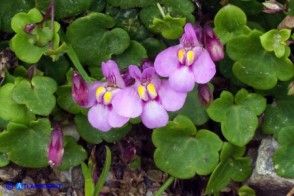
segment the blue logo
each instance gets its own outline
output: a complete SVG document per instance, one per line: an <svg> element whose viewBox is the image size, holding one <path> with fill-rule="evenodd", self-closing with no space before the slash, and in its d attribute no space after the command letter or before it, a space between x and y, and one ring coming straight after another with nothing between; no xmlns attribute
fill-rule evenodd
<svg viewBox="0 0 294 196"><path fill-rule="evenodd" d="M15 186L16 188L16 189L20 191L23 190L24 187L22 183L18 182L18 184L17 182Z"/></svg>
<svg viewBox="0 0 294 196"><path fill-rule="evenodd" d="M14 184L10 182L6 183L6 189L8 190L12 190L14 188Z"/></svg>

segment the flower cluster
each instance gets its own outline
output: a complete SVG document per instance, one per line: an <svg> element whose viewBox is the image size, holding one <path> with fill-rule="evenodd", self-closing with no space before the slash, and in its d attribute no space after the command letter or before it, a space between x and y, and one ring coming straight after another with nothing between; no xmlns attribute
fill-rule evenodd
<svg viewBox="0 0 294 196"><path fill-rule="evenodd" d="M170 47L159 53L155 60L154 64L149 61L144 61L140 68L134 65L130 65L125 73L121 74L115 61L111 60L102 63L102 72L106 82L96 82L89 84L82 80L81 76L75 72L73 73L72 97L81 107L90 108L88 115L88 119L91 125L101 131L108 131L113 128L121 127L132 118L141 117L143 124L147 127L151 129L165 126L168 122L168 111L177 111L183 106L188 92L194 88L195 82L201 84L205 84L210 81L215 74L216 70L214 62L223 58L223 46L216 36L212 29L208 26L203 28L198 25L193 27L189 22L185 27L185 31L183 35L180 39L180 44L175 46ZM160 77L169 77L168 80Z"/></svg>

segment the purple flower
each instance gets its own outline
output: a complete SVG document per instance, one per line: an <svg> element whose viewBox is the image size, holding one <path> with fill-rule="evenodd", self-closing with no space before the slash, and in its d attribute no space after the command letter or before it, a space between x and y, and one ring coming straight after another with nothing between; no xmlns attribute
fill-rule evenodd
<svg viewBox="0 0 294 196"><path fill-rule="evenodd" d="M51 167L55 166L59 166L62 164L62 160L64 152L63 141L63 134L61 129L59 125L55 125L54 129L51 133L51 137L50 142L48 146L48 156L49 164Z"/></svg>
<svg viewBox="0 0 294 196"><path fill-rule="evenodd" d="M202 45L200 41L196 36L201 36L201 33L196 33L191 23L187 23L185 27L185 31L183 35L180 40L180 44L175 46L170 47L158 54L155 60L154 65L156 72L161 76L165 77L169 77L169 82L172 87L176 90L180 92L189 92L194 88L195 82L202 84L209 82L215 74L216 70L215 65L211 58L209 53Z"/></svg>
<svg viewBox="0 0 294 196"><path fill-rule="evenodd" d="M280 12L286 10L283 7L283 5L276 1L264 1L266 2L262 3L264 7L263 8L263 12L271 14L274 13Z"/></svg>
<svg viewBox="0 0 294 196"><path fill-rule="evenodd" d="M106 82L102 83L96 87L95 94L89 95L95 97L95 101L93 105L90 109L88 113L88 119L91 125L101 131L108 131L112 128L122 127L129 119L128 117L124 117L120 115L113 109L112 104L114 98L116 97L117 93L121 91L121 89L125 88L125 83L119 71L117 64L114 61L110 60L105 63L102 63L102 72L105 78L106 78ZM120 104L124 104L122 101Z"/></svg>
<svg viewBox="0 0 294 196"><path fill-rule="evenodd" d="M213 30L210 26L206 25L203 30L204 32L204 41L205 47L209 53L213 61L218 61L224 58L224 48L223 44L222 44L217 36Z"/></svg>
<svg viewBox="0 0 294 196"><path fill-rule="evenodd" d="M127 117L134 118L141 116L142 121L145 126L151 129L165 126L168 122L168 116L167 111L175 111L180 109L183 105L186 97L186 93L177 92L171 88L167 81L161 81L155 73L154 67L150 67L150 63L146 62L141 66L146 68L141 71L137 66L131 65L129 67L129 72L131 77L135 79L135 84L120 91L117 95L113 100L112 104L114 109L119 115Z"/></svg>
<svg viewBox="0 0 294 196"><path fill-rule="evenodd" d="M78 73L79 72L74 71L72 77L72 97L75 102L82 107L87 108L93 105L95 101L95 96L91 96L94 94L97 87L98 86L102 84L99 82L95 82L91 85L85 82L82 78Z"/></svg>
<svg viewBox="0 0 294 196"><path fill-rule="evenodd" d="M213 96L212 92L207 84L198 84L198 97L200 101L203 105L208 106L213 100Z"/></svg>

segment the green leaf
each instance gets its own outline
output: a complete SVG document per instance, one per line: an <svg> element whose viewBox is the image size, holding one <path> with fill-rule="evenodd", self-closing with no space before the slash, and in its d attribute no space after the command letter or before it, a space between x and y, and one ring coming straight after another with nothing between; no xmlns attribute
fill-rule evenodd
<svg viewBox="0 0 294 196"><path fill-rule="evenodd" d="M201 104L197 95L198 93L197 86L195 86L195 88L190 92L188 94L183 107L179 110L175 112L169 112L170 118L173 118L178 115L183 115L188 117L193 123L197 125L201 125L207 122L209 118L208 117L205 106Z"/></svg>
<svg viewBox="0 0 294 196"><path fill-rule="evenodd" d="M138 65L138 67L141 63L142 59L147 58L147 53L145 49L139 42L135 41L132 41L131 40L130 45L127 50L123 51L125 52L121 54L113 57L113 58L117 63L118 64L120 69L126 68L130 65Z"/></svg>
<svg viewBox="0 0 294 196"><path fill-rule="evenodd" d="M50 139L51 126L48 119L38 119L37 121L33 121L26 125L10 122L7 127L7 130L0 134L0 151L6 153L11 161L18 165L31 168L39 168L44 167L48 165L47 150Z"/></svg>
<svg viewBox="0 0 294 196"><path fill-rule="evenodd" d="M290 38L291 34L291 30L289 29L283 29L279 30L275 29L273 29L260 36L261 44L265 50L271 52L273 50L276 56L276 57L280 58L284 56L285 56L287 50L289 50L289 46L287 46L286 41Z"/></svg>
<svg viewBox="0 0 294 196"><path fill-rule="evenodd" d="M294 126L290 126L282 128L278 134L278 141L280 145L280 146L275 152L273 156L273 160L275 169L278 175L288 178L294 178L294 160L293 156L291 156L294 152Z"/></svg>
<svg viewBox="0 0 294 196"><path fill-rule="evenodd" d="M36 76L29 82L30 81L24 79L17 84L16 85L12 93L13 100L17 102L19 104L25 104L28 109L32 112L39 115L48 116L51 112L55 106L56 103L55 96L53 95L57 88L57 85L55 81L51 78L47 77Z"/></svg>
<svg viewBox="0 0 294 196"><path fill-rule="evenodd" d="M242 9L246 14L247 15L256 15L261 13L262 11L263 6L262 3L261 3L256 0L230 0L230 3L235 5Z"/></svg>
<svg viewBox="0 0 294 196"><path fill-rule="evenodd" d="M293 0L289 0L288 10L287 15L294 16L294 1Z"/></svg>
<svg viewBox="0 0 294 196"><path fill-rule="evenodd" d="M294 100L293 96L288 96L287 93L287 89L290 82L289 80L289 82L285 82L281 83L274 89L273 90L273 95L275 99L273 103L268 105L265 111L265 116L264 121L262 127L263 132L267 134L272 134L276 137L278 136L279 132L282 128L290 126L294 126L294 121L291 119L294 119Z"/></svg>
<svg viewBox="0 0 294 196"><path fill-rule="evenodd" d="M113 27L115 22L113 18L104 14L100 13L92 13L88 15L79 18L70 24L67 30L66 34L69 41L73 48L77 54L79 59L82 64L90 65L99 66L102 61L109 60L113 54L117 55L122 53L129 47L130 43L130 39L126 31L122 30L124 29L117 28L110 30L106 30Z"/></svg>
<svg viewBox="0 0 294 196"><path fill-rule="evenodd" d="M35 119L35 115L28 110L25 106L17 104L12 98L13 88L14 90L14 85L10 83L8 83L1 87L0 88L0 98L1 96L0 103L1 108L0 113L0 118L1 118L7 121L25 124Z"/></svg>
<svg viewBox="0 0 294 196"><path fill-rule="evenodd" d="M9 160L8 155L5 153L0 153L0 167L4 167L8 165L10 161Z"/></svg>
<svg viewBox="0 0 294 196"><path fill-rule="evenodd" d="M226 43L232 39L239 36L239 35L248 34L250 31L249 27L246 26L247 19L245 14L239 7L229 4L219 10L214 19L215 31L218 36L222 42L222 43Z"/></svg>
<svg viewBox="0 0 294 196"><path fill-rule="evenodd" d="M231 93L226 91L222 91L220 98L213 101L207 110L208 114L212 120L216 121L221 123L221 129L224 136L228 141L237 146L241 147L246 145L253 137L258 126L258 120L257 115L259 115L265 110L266 104L266 99L260 95L255 93L249 93L244 89L242 89L237 92L235 99Z"/></svg>
<svg viewBox="0 0 294 196"><path fill-rule="evenodd" d="M158 0L131 0L127 1L123 0L107 0L107 3L111 4L112 6L116 6L121 8L124 9L128 9L138 7L145 7L150 5L154 5L157 1Z"/></svg>
<svg viewBox="0 0 294 196"><path fill-rule="evenodd" d="M245 185L244 185L238 189L238 195L241 196L254 196L256 195L255 191L251 188Z"/></svg>
<svg viewBox="0 0 294 196"><path fill-rule="evenodd" d="M81 107L73 101L72 96L72 90L70 85L63 85L65 86L60 86L57 91L57 95L58 95L57 99L57 103L59 107L60 107L64 110L68 112L73 114L77 114L81 111Z"/></svg>
<svg viewBox="0 0 294 196"><path fill-rule="evenodd" d="M254 29L248 36L243 35L228 42L227 47L227 52L230 58L236 61L233 66L233 72L238 79L244 83L255 88L264 90L272 88L277 84L278 79L282 81L286 81L294 76L294 67L292 62L285 56L278 58L272 53L265 51L260 43L260 37L262 33Z"/></svg>
<svg viewBox="0 0 294 196"><path fill-rule="evenodd" d="M93 0L56 0L54 1L55 15L57 19L61 19L79 15L86 11L90 6L92 4ZM46 12L49 6L50 2L50 0L36 0L36 7L44 12Z"/></svg>
<svg viewBox="0 0 294 196"><path fill-rule="evenodd" d="M201 130L197 132L192 122L186 117L182 116L178 116L173 121L169 122L167 126L153 130L152 140L156 148L154 155L154 161L158 168L176 178L185 179L193 177L196 173L200 175L206 175L212 172L212 171L216 166L219 160L219 155L218 153L223 143L215 133L207 130Z"/></svg>
<svg viewBox="0 0 294 196"><path fill-rule="evenodd" d="M245 145L244 147L239 147L232 144L228 142L224 142L220 156L220 160L223 160L221 161L231 158L238 158L243 156L246 150L246 149Z"/></svg>
<svg viewBox="0 0 294 196"><path fill-rule="evenodd" d="M69 136L65 136L64 139L64 155L62 161L62 165L57 169L63 170L67 170L71 167L77 166L81 164L88 156L87 153L83 147L77 144L77 142L73 137Z"/></svg>
<svg viewBox="0 0 294 196"><path fill-rule="evenodd" d="M153 23L149 26L151 30L155 31L153 32L161 33L162 36L167 39L178 39L183 33L183 28L186 22L186 19L184 18L174 18L169 15L167 15L162 18L164 19L156 18L156 16L153 20Z"/></svg>
<svg viewBox="0 0 294 196"><path fill-rule="evenodd" d="M0 29L5 32L10 33L14 32L13 31L11 27L11 20L14 15L20 12L26 12L28 11L35 6L34 1L32 0L13 0L5 1L7 0L3 0L1 1L0 12L0 20L1 18L0 25L1 23Z"/></svg>
<svg viewBox="0 0 294 196"><path fill-rule="evenodd" d="M251 175L252 169L251 159L247 157L240 157L242 158L231 159L227 159L220 162L211 175L208 182L205 192L205 194L216 194L219 192L229 184L231 180L238 182L241 182L245 180Z"/></svg>
<svg viewBox="0 0 294 196"><path fill-rule="evenodd" d="M119 140L125 136L131 129L131 125L127 125L121 128L111 129L110 131L106 132L102 132L92 127L89 123L87 117L81 114L77 114L79 115L76 115L74 120L76 124L77 130L82 138L88 142L93 144L97 144L102 142L102 140L112 143Z"/></svg>
<svg viewBox="0 0 294 196"><path fill-rule="evenodd" d="M147 51L148 57L153 58L153 57L155 58L157 54L164 50L166 47L166 45L161 41L152 37L151 37L149 38L148 38L142 42L143 45Z"/></svg>

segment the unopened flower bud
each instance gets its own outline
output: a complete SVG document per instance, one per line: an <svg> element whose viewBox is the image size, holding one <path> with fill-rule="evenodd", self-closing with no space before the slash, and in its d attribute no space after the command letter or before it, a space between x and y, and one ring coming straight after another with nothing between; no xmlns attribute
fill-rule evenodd
<svg viewBox="0 0 294 196"><path fill-rule="evenodd" d="M202 43L203 35L203 29L199 23L198 23L194 26L194 30L196 34L196 36L199 42Z"/></svg>
<svg viewBox="0 0 294 196"><path fill-rule="evenodd" d="M288 95L294 95L294 81L293 81L289 84L288 89Z"/></svg>
<svg viewBox="0 0 294 196"><path fill-rule="evenodd" d="M262 3L264 7L263 8L263 12L268 13L270 14L279 12L284 11L283 5L275 1L264 1L266 2Z"/></svg>
<svg viewBox="0 0 294 196"><path fill-rule="evenodd" d="M198 84L198 97L200 101L203 105L208 106L213 100L213 96L212 92L207 84Z"/></svg>
<svg viewBox="0 0 294 196"><path fill-rule="evenodd" d="M209 53L213 61L218 61L224 58L224 47L223 45L217 36L212 28L206 25L204 28L204 41L205 47Z"/></svg>
<svg viewBox="0 0 294 196"><path fill-rule="evenodd" d="M37 24L27 24L24 29L24 33L25 32L29 34L31 34L31 32L35 29L36 25Z"/></svg>
<svg viewBox="0 0 294 196"><path fill-rule="evenodd" d="M59 125L55 125L54 129L51 133L51 139L48 148L48 156L49 164L51 167L55 166L59 166L62 164L62 160L64 152L63 141L63 134L60 126Z"/></svg>
<svg viewBox="0 0 294 196"><path fill-rule="evenodd" d="M129 162L133 160L137 152L136 148L132 145L129 145L129 146L125 148L123 152L122 157L125 161Z"/></svg>
<svg viewBox="0 0 294 196"><path fill-rule="evenodd" d="M74 71L72 78L72 97L74 101L82 107L85 107L88 103L88 96L89 92L87 84L78 73L79 72Z"/></svg>

